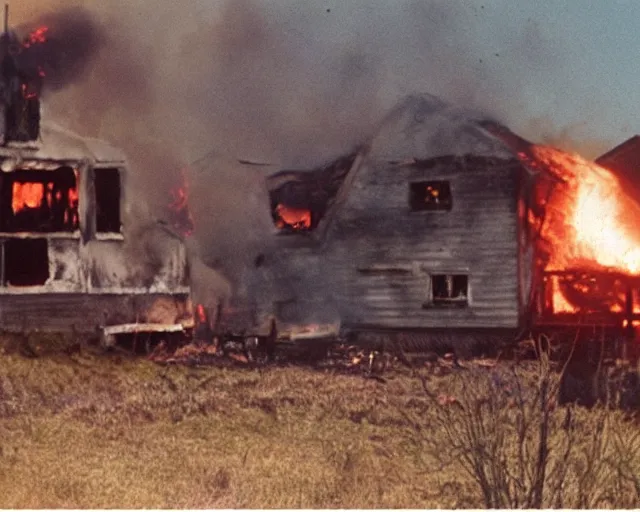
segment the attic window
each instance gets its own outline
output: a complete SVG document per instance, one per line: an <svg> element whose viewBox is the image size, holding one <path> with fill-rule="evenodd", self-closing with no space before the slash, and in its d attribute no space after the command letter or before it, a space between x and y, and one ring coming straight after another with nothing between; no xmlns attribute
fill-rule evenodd
<svg viewBox="0 0 640 512"><path fill-rule="evenodd" d="M410 206L412 211L451 210L452 206L452 200L451 189L449 181L422 181L418 182L410 183Z"/></svg>
<svg viewBox="0 0 640 512"><path fill-rule="evenodd" d="M468 276L463 274L439 274L431 276L432 302L433 306L467 306L469 293L468 284Z"/></svg>
<svg viewBox="0 0 640 512"><path fill-rule="evenodd" d="M70 167L64 166L52 171L20 170L3 175L0 199L0 230L6 232L73 232L79 228L77 179L76 172Z"/></svg>
<svg viewBox="0 0 640 512"><path fill-rule="evenodd" d="M121 194L120 173L117 168L103 168L101 169L94 169L94 180L96 204L96 231L99 233L121 233L121 216L120 212Z"/></svg>

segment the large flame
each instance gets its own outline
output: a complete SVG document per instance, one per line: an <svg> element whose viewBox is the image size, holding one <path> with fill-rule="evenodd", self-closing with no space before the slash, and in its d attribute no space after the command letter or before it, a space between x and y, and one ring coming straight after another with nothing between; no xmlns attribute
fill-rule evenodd
<svg viewBox="0 0 640 512"><path fill-rule="evenodd" d="M571 269L602 270L640 276L640 231L636 228L640 223L640 206L629 194L616 176L610 171L575 154L569 154L546 146L531 146L527 152L518 153L521 159L541 173L536 189L535 198L539 211L544 212L541 217L530 216L531 223L536 226L548 252L544 271L561 271ZM556 275L546 282L551 287L552 309L555 313L574 313L581 309L568 299L566 287ZM622 313L623 297L616 302L609 297L608 308L611 313ZM574 290L592 299L594 294L605 293L601 290L582 290L574 285Z"/></svg>
<svg viewBox="0 0 640 512"><path fill-rule="evenodd" d="M552 148L541 146L532 146L532 154L534 159L561 181L543 202L542 206L546 209L546 218L540 234L554 247L546 270L560 270L573 267L586 267L603 268L635 275L640 274L640 232L634 227L640 224L640 205L628 195L616 177L608 170L575 154L568 154Z"/></svg>

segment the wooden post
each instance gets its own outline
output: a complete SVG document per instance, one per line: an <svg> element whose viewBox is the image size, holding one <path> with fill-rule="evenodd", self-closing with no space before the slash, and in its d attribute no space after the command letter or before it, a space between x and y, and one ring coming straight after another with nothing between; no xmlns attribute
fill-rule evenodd
<svg viewBox="0 0 640 512"><path fill-rule="evenodd" d="M627 323L625 331L625 338L623 343L622 352L620 355L623 360L627 360L631 346L633 343L635 336L635 332L633 322L633 290L631 285L628 285L625 295L625 311Z"/></svg>

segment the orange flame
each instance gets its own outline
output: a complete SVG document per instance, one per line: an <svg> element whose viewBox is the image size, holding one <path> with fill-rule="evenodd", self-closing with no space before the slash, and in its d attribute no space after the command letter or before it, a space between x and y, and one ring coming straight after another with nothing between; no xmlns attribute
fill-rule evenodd
<svg viewBox="0 0 640 512"><path fill-rule="evenodd" d="M282 204L278 204L275 210L278 217L277 226L280 228L290 227L296 230L305 230L311 228L311 213L309 210L289 207Z"/></svg>
<svg viewBox="0 0 640 512"><path fill-rule="evenodd" d="M77 226L79 222L78 206L79 200L79 196L78 192L76 188L70 188L68 191L68 207L64 213L64 222L68 224L71 220L71 224Z"/></svg>
<svg viewBox="0 0 640 512"><path fill-rule="evenodd" d="M206 323L207 319L206 318L206 314L204 306L202 304L198 304L196 308L197 319L199 323Z"/></svg>
<svg viewBox="0 0 640 512"><path fill-rule="evenodd" d="M571 155L549 147L536 146L532 147L534 158L563 181L562 192L552 194L547 204L543 205L547 210L548 218L541 235L552 243L553 249L547 270L557 270L574 266L594 266L636 275L640 273L640 234L635 227L640 223L640 205L628 195L614 175L606 169L577 155Z"/></svg>
<svg viewBox="0 0 640 512"><path fill-rule="evenodd" d="M24 40L23 45L26 49L36 44L41 44L47 42L47 34L50 29L46 26L40 26L30 33Z"/></svg>
<svg viewBox="0 0 640 512"><path fill-rule="evenodd" d="M182 184L171 190L172 201L170 202L169 207L174 212L173 226L185 236L189 236L193 234L195 227L193 218L189 208L189 185L186 176L186 169L181 169Z"/></svg>
<svg viewBox="0 0 640 512"><path fill-rule="evenodd" d="M46 205L50 208L54 205L54 200L58 205L65 196L67 201L63 215L63 220L65 224L78 227L79 223L79 214L78 210L79 202L79 194L77 186L63 189L56 188L54 182L24 182L14 181L12 185L12 212L16 214L26 209L38 209ZM78 171L74 170L77 185Z"/></svg>
<svg viewBox="0 0 640 512"><path fill-rule="evenodd" d="M552 302L552 309L554 313L575 313L578 309L566 299L561 289L558 276L551 276Z"/></svg>
<svg viewBox="0 0 640 512"><path fill-rule="evenodd" d="M38 208L41 206L44 195L44 183L26 183L14 182L12 189L12 208L14 215L26 208Z"/></svg>
<svg viewBox="0 0 640 512"><path fill-rule="evenodd" d="M640 204L632 199L619 180L612 172L575 154L569 154L546 146L530 146L529 154L518 153L519 158L536 171L544 170L537 184L535 201L544 213L542 218L536 219L532 213L529 218L545 242L548 259L544 271L566 270L572 268L607 270L633 275L640 275L640 234L636 227L640 222ZM580 309L568 301L561 288L558 278L554 276L550 281L553 312L558 313L575 313ZM623 307L613 303L608 309L613 313L623 313Z"/></svg>

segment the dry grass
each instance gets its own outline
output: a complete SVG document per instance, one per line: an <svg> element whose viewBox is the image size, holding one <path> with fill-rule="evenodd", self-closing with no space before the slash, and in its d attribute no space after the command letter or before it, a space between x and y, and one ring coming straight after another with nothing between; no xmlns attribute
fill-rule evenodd
<svg viewBox="0 0 640 512"><path fill-rule="evenodd" d="M387 377L387 383L295 367L257 370L218 368L163 367L139 360L85 353L70 355L48 355L30 359L18 354L0 355L0 507L5 508L326 508L440 508L479 507L484 505L482 490L456 459L446 466L431 448L440 446L443 455L450 443L446 431L438 422L446 408L431 402L418 379L396 368ZM459 379L447 376L432 379L429 384L435 395L443 391L456 395L463 392ZM616 416L607 426L624 442L638 428ZM578 412L585 418L576 423L576 437L586 437L590 424L587 411ZM634 455L627 463L640 475L640 463Z"/></svg>

